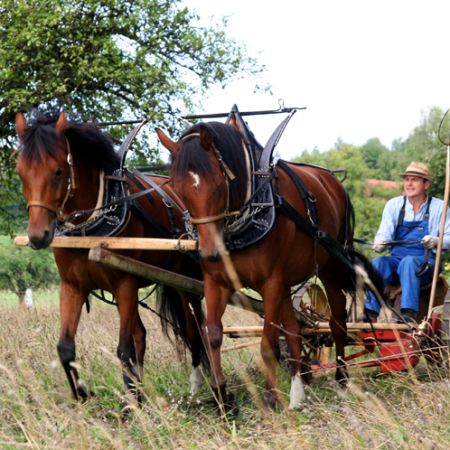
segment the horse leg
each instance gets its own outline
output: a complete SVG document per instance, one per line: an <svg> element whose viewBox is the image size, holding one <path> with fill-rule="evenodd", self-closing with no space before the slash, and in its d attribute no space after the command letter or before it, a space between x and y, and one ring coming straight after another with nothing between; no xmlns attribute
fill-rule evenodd
<svg viewBox="0 0 450 450"><path fill-rule="evenodd" d="M204 288L207 312L204 330L206 345L210 361L211 369L211 387L218 405L222 409L226 412L230 411L237 412L237 408L234 401L234 396L226 391L226 385L221 363L221 347L223 339L223 326L221 320L227 304L227 300L231 294L231 290L222 288L205 273Z"/></svg>
<svg viewBox="0 0 450 450"><path fill-rule="evenodd" d="M119 341L117 349L117 355L121 362L123 375L123 380L126 387L131 393L135 395L138 402L141 402L142 397L136 384L141 381L141 376L143 360L143 352L145 347L142 340L144 336L142 329L139 325L140 320L138 312L138 291L137 280L131 277L124 277L120 282L115 294L117 300L120 319ZM135 339L139 344L141 353L139 356L135 343Z"/></svg>
<svg viewBox="0 0 450 450"><path fill-rule="evenodd" d="M146 348L146 335L147 333L144 325L140 317L139 312L137 312L137 325L135 329L133 334L133 338L136 354L136 371L140 380L142 380L143 375L143 371L144 359Z"/></svg>
<svg viewBox="0 0 450 450"><path fill-rule="evenodd" d="M85 302L87 295L69 283L62 281L60 288L60 316L61 320L60 335L57 347L58 354L62 365L65 371L73 396L76 400L80 399L84 400L93 394L87 391L80 383L78 372L74 365L76 356L75 345L75 337L81 314L82 307Z"/></svg>
<svg viewBox="0 0 450 450"><path fill-rule="evenodd" d="M336 349L336 362L337 364L335 377L336 381L342 385L346 384L348 377L346 366L344 359L345 355L345 346L347 334L347 329L346 322L347 318L346 303L346 298L339 286L335 282L324 279L322 279L324 284L331 312L330 322L330 326Z"/></svg>
<svg viewBox="0 0 450 450"><path fill-rule="evenodd" d="M300 326L298 321L295 316L290 295L290 289L287 289L283 298L280 314L280 319L285 331L284 335L290 352L291 382L289 409L300 409L305 398L304 388L301 373L301 345Z"/></svg>
<svg viewBox="0 0 450 450"><path fill-rule="evenodd" d="M201 331L203 323L203 315L201 307L201 300L197 297L189 299L189 296L183 296L183 305L186 321L186 334L191 352L192 362L192 369L190 377L190 395L194 396L197 392L202 384L204 379L201 367L201 364L208 366L208 362L205 353L205 348Z"/></svg>
<svg viewBox="0 0 450 450"><path fill-rule="evenodd" d="M267 407L274 409L277 403L276 384L276 370L280 355L279 343L280 317L282 303L282 299L286 297L284 290L279 280L270 279L269 283L265 284L261 292L264 302L264 321L263 332L261 342L261 355L265 365L265 385L264 402Z"/></svg>

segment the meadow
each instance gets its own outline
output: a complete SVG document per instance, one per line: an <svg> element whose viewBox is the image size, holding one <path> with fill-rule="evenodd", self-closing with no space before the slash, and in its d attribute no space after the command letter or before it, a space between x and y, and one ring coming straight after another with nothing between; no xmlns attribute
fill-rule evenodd
<svg viewBox="0 0 450 450"><path fill-rule="evenodd" d="M83 404L72 400L67 382L56 353L59 323L57 292L35 292L33 309L23 311L17 307L17 298L10 293L0 291L0 449L7 449L299 449L446 449L450 447L450 383L445 369L428 366L423 359L410 373L382 376L377 369L352 370L350 386L344 391L336 386L333 373L323 373L316 377L306 391L305 407L299 412L288 411L289 375L283 366L279 368L280 393L283 403L277 411L268 411L262 407L263 378L260 372L259 346L225 352L223 358L229 386L236 395L241 413L235 418L218 416L211 403L212 395L206 383L196 397L189 398L190 358L161 333L159 319L147 310L140 311L148 331L143 389L146 400L141 408L124 407L120 366L116 354L118 335L118 315L114 307L94 299L90 315L84 309L77 336L77 361L83 381L96 395ZM228 307L224 325L259 324L257 316ZM225 338L224 347L235 345L237 341Z"/></svg>

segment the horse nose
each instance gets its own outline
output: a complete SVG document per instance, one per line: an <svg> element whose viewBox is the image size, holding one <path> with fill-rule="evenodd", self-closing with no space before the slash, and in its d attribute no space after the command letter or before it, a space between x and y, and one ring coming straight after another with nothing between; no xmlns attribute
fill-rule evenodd
<svg viewBox="0 0 450 450"><path fill-rule="evenodd" d="M34 249L40 249L47 248L50 244L52 240L53 234L50 230L47 229L42 231L43 232L38 234L34 233L28 233L29 242L30 246Z"/></svg>

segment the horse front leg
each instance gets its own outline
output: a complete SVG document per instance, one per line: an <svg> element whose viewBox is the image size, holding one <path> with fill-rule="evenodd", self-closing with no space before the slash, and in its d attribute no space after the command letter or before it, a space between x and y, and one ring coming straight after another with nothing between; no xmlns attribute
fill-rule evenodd
<svg viewBox="0 0 450 450"><path fill-rule="evenodd" d="M61 322L60 331L60 335L57 347L58 354L62 365L65 371L73 396L77 400L81 399L85 400L93 394L80 384L79 374L75 366L76 351L75 348L75 337L81 314L83 304L86 302L87 295L74 286L62 280L60 288L60 318Z"/></svg>
<svg viewBox="0 0 450 450"><path fill-rule="evenodd" d="M261 355L265 365L265 383L264 404L269 408L274 409L277 403L276 382L276 369L280 358L279 335L281 322L280 317L283 295L283 288L278 278L272 277L264 286L261 291L264 303L264 321L263 332L261 342Z"/></svg>
<svg viewBox="0 0 450 450"><path fill-rule="evenodd" d="M117 350L117 355L121 363L122 369L123 379L126 389L133 394L139 404L142 400L142 395L138 387L142 377L144 353L145 353L145 339L146 333L138 312L138 287L137 280L132 277L124 277L119 282L114 294L117 300L119 314L120 318L119 339Z"/></svg>
<svg viewBox="0 0 450 450"><path fill-rule="evenodd" d="M221 347L223 339L223 326L221 320L227 304L227 300L231 294L231 290L221 287L206 274L204 282L204 288L207 312L204 330L206 345L211 367L211 387L218 405L224 412L237 412L233 394L227 392L225 379L222 368L221 361Z"/></svg>

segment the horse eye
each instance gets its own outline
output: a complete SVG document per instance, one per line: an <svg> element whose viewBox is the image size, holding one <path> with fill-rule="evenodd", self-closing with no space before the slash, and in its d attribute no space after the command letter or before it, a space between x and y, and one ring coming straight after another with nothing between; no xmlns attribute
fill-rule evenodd
<svg viewBox="0 0 450 450"><path fill-rule="evenodd" d="M60 178L62 176L63 172L63 171L61 168L57 168L55 172L55 178Z"/></svg>

